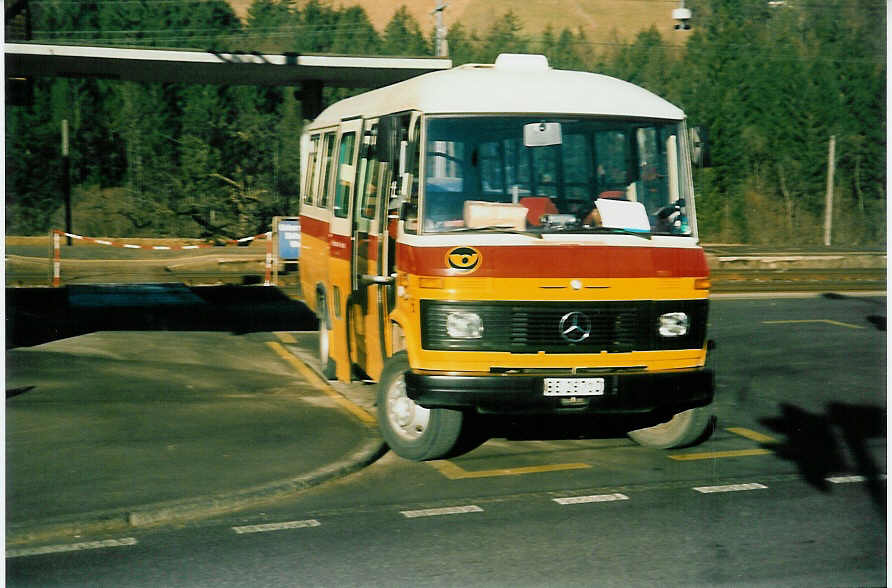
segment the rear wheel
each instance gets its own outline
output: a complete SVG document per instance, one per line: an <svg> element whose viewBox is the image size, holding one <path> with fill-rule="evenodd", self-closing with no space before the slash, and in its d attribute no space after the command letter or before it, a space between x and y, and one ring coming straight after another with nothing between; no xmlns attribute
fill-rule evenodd
<svg viewBox="0 0 892 588"><path fill-rule="evenodd" d="M396 354L387 360L378 384L377 401L378 420L382 435L392 450L401 457L412 460L420 461L440 458L448 454L456 445L461 434L464 413L455 410L438 408L428 409L420 406L407 396L404 374L409 370L408 354L404 351Z"/></svg>
<svg viewBox="0 0 892 588"><path fill-rule="evenodd" d="M643 446L665 449L694 445L704 441L710 437L715 427L715 421L711 405L691 409L674 415L670 420L652 427L629 431L628 436L637 443Z"/></svg>

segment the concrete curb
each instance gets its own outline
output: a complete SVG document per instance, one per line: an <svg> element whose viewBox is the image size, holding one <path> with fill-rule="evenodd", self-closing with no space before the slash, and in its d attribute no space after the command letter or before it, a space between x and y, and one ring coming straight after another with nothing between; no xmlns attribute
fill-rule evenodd
<svg viewBox="0 0 892 588"><path fill-rule="evenodd" d="M11 525L7 522L6 545L21 545L77 536L115 532L207 518L265 504L293 496L301 491L353 473L375 462L387 452L388 448L378 432L373 413L364 415L366 409L354 403L322 376L312 361L307 362L297 356L296 349L292 348L291 359L292 367L305 368L296 370L315 386L327 389L325 393L340 397L340 409L348 413L349 418L357 420L365 433L365 439L354 452L338 461L302 475L235 491L119 509L92 512L52 519L31 524Z"/></svg>
<svg viewBox="0 0 892 588"><path fill-rule="evenodd" d="M376 461L387 451L387 447L372 427L367 427L365 441L352 453L341 460L300 476L232 492L158 503L130 508L87 513L48 520L33 524L7 525L6 546L42 542L58 538L105 533L199 519L261 505L295 495L301 491L353 473Z"/></svg>

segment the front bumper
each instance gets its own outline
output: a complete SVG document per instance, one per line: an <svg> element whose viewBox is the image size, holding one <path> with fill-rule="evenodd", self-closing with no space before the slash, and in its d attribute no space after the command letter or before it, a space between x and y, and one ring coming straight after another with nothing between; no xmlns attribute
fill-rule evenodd
<svg viewBox="0 0 892 588"><path fill-rule="evenodd" d="M638 414L663 411L676 412L710 404L714 396L714 376L711 370L700 369L674 372L650 372L610 374L578 377L604 377L604 395L573 398L544 396L544 379L552 376L543 374L458 374L435 372L409 371L405 376L407 395L422 407L432 408L473 409L485 414L556 414L566 412L601 414Z"/></svg>

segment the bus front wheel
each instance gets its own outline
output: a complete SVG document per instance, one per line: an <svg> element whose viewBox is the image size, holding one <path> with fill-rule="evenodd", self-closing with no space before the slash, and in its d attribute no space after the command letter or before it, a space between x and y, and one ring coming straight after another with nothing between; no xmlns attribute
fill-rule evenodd
<svg viewBox="0 0 892 588"><path fill-rule="evenodd" d="M715 420L711 404L710 406L698 407L676 414L668 421L651 427L629 431L628 436L637 443L643 446L664 449L675 448L698 444L709 438L715 427Z"/></svg>
<svg viewBox="0 0 892 588"><path fill-rule="evenodd" d="M397 455L410 460L421 461L440 458L448 454L456 445L461 434L464 413L456 410L438 408L428 409L420 406L407 396L404 374L409 370L408 354L402 350L390 358L385 364L378 384L377 399L377 408L379 425L382 435L389 446Z"/></svg>

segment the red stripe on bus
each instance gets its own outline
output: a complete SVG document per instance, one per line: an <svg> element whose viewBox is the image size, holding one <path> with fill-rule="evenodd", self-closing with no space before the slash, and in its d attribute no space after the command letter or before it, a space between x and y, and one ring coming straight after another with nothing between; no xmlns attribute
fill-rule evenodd
<svg viewBox="0 0 892 588"><path fill-rule="evenodd" d="M313 237L327 241L329 232L329 222L320 220L307 216L301 215L300 218L301 233Z"/></svg>
<svg viewBox="0 0 892 588"><path fill-rule="evenodd" d="M330 256L334 258L350 261L352 252L352 243L351 238L352 237L334 234L329 235Z"/></svg>
<svg viewBox="0 0 892 588"><path fill-rule="evenodd" d="M705 255L701 249L675 248L563 245L557 246L479 246L473 247L482 255L479 264L473 272L449 268L446 254L455 247L414 247L398 243L397 252L397 264L400 269L411 274L434 276L515 277L572 278L701 277L707 277L709 273Z"/></svg>

